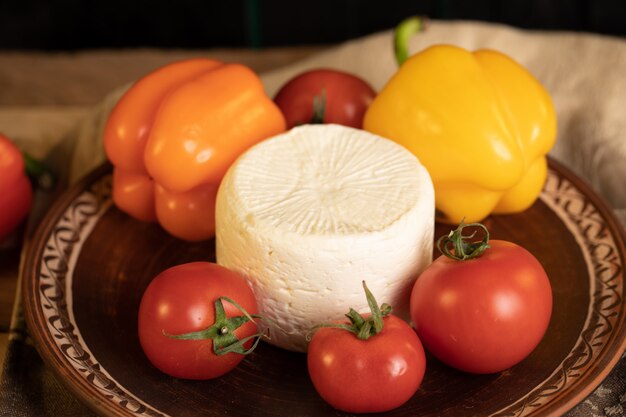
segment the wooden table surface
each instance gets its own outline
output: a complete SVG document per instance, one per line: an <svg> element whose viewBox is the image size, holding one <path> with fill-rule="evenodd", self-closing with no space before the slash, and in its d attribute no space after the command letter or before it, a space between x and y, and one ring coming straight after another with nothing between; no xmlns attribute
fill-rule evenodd
<svg viewBox="0 0 626 417"><path fill-rule="evenodd" d="M322 46L309 46L256 50L219 49L205 50L120 50L90 51L71 53L0 52L0 130L9 135L13 132L18 136L37 136L33 133L39 126L24 126L30 120L41 120L55 126L70 126L111 91L132 81L151 70L174 60L196 56L204 56L228 62L240 62L260 73L298 61L327 48ZM4 242L0 247L0 370L5 355L17 282L20 248L19 242ZM58 139L44 132L40 138L47 143ZM31 142L29 152L38 155L37 144Z"/></svg>

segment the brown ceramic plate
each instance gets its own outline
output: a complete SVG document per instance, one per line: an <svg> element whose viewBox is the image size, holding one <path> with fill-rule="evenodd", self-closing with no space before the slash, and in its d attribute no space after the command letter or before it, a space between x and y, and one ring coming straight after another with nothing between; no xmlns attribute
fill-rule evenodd
<svg viewBox="0 0 626 417"><path fill-rule="evenodd" d="M136 334L137 309L142 293L152 278L167 267L189 261L214 259L214 242L188 244L170 237L156 225L136 222L112 206L110 166L103 166L61 197L45 218L27 255L23 285L27 322L41 356L79 398L102 415L243 415L303 416L342 415L320 400L308 378L305 354L290 353L264 343L234 371L218 380L198 381L175 380L154 369L143 355ZM526 360L509 370L495 375L477 376L458 372L429 357L425 380L413 399L388 415L401 416L453 416L476 415L509 416L558 416L581 401L598 386L624 352L626 336L624 296L625 237L620 225L596 194L571 172L551 160L549 178L540 199L527 212L509 216L492 216L486 221L493 238L510 240L524 246L540 260L550 277L554 295L554 311L549 330L539 346ZM437 236L450 229L437 224Z"/></svg>

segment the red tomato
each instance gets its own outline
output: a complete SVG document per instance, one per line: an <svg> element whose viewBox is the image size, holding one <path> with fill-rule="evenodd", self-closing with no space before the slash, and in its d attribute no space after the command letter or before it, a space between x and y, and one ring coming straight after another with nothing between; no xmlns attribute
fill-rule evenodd
<svg viewBox="0 0 626 417"><path fill-rule="evenodd" d="M488 249L478 258L460 261L440 256L418 278L413 289L410 302L412 319L418 334L426 349L443 362L453 367L467 372L483 374L502 371L522 361L537 346L547 330L552 310L552 293L549 280L539 261L525 249L511 242L492 240Z"/></svg>
<svg viewBox="0 0 626 417"><path fill-rule="evenodd" d="M276 95L274 100L285 116L288 128L307 123L332 123L344 125L356 128L361 128L364 114L376 94L372 87L366 82L357 76L341 71L330 69L315 69L298 75L287 82Z"/></svg>
<svg viewBox="0 0 626 417"><path fill-rule="evenodd" d="M24 161L20 150L7 138L0 133L0 240L4 239L14 231L29 213L32 203L32 188L29 180L25 173Z"/></svg>
<svg viewBox="0 0 626 417"><path fill-rule="evenodd" d="M253 293L243 278L234 272L216 264L207 262L193 262L172 267L159 274L149 285L144 294L139 308L138 321L138 332L141 345L146 355L155 367L174 377L190 379L206 379L218 377L228 372L238 365L244 356L237 353L229 353L218 356L213 352L213 339L193 340L178 340L168 335L179 335L204 330L215 324L216 314L215 302L221 297L227 297L233 300L250 314L257 314L257 304ZM257 326L249 321L233 331L239 340L257 334ZM224 310L228 318L242 315L241 311L227 301L223 301Z"/></svg>
<svg viewBox="0 0 626 417"><path fill-rule="evenodd" d="M351 321L340 324L345 327L321 327L315 333L308 347L307 360L309 373L314 386L322 398L334 408L350 413L383 412L399 407L415 394L421 383L425 372L425 354L421 343L414 330L403 320L389 313L392 309L384 303L380 308L372 309L372 315L363 317L352 309L347 315ZM376 304L375 300L364 284L370 308ZM368 334L367 338L361 339L356 334Z"/></svg>

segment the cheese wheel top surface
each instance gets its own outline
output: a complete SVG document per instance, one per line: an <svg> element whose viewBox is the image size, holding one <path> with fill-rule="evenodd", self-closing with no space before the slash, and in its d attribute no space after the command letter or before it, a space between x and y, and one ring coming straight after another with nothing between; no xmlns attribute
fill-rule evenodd
<svg viewBox="0 0 626 417"><path fill-rule="evenodd" d="M232 187L238 191L236 205L250 216L247 220L271 228L304 236L365 234L386 229L414 207L424 190L424 177L428 177L428 173L413 154L396 143L364 131L336 125L305 125L257 144L238 159L228 174Z"/></svg>

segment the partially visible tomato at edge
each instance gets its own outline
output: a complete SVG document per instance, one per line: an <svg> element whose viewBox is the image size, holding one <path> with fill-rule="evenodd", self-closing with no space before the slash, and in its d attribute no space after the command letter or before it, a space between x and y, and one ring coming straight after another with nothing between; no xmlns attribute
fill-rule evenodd
<svg viewBox="0 0 626 417"><path fill-rule="evenodd" d="M25 172L25 167L22 153L16 145L4 135L0 134L0 241L12 234L27 216L31 209L33 197L33 193L31 184Z"/></svg>
<svg viewBox="0 0 626 417"><path fill-rule="evenodd" d="M314 123L338 124L361 129L365 112L375 97L376 93L370 85L358 76L342 71L331 69L314 69L300 74L291 79L284 84L275 96L274 101L284 114L288 128L303 124ZM323 99L325 101L323 114L320 120L314 120L314 109Z"/></svg>
<svg viewBox="0 0 626 417"><path fill-rule="evenodd" d="M221 297L227 297L235 301L250 314L257 314L258 310L254 294L243 278L236 273L216 264L208 262L193 262L175 266L162 272L154 278L145 291L140 304L138 316L138 334L141 345L146 355L153 365L165 373L175 377L189 379L208 379L218 377L230 371L240 363L244 356L235 352L217 356L213 351L213 343L211 339L197 340L176 340L167 335L177 335L204 330L215 323L215 301ZM240 340L257 333L256 323L247 322L234 332ZM242 312L226 300L222 302L227 317L242 316Z"/></svg>
<svg viewBox="0 0 626 417"><path fill-rule="evenodd" d="M419 337L427 350L443 362L462 371L481 374L495 373L509 368L526 358L540 342L548 328L552 311L552 292L549 280L541 264L532 254L522 247L508 241L490 240L489 247L480 257L469 260L454 260L442 255L433 262L418 278L413 289L410 303L411 317Z"/></svg>
<svg viewBox="0 0 626 417"><path fill-rule="evenodd" d="M394 315L389 315L383 319L384 325L382 331L366 340L360 340L352 333L343 329L333 328L321 328L316 331L308 347L307 357L309 374L316 389L322 398L336 409L352 413L381 412L392 410L402 405L413 396L421 384L425 371L426 363L424 350L415 332L406 322Z"/></svg>

